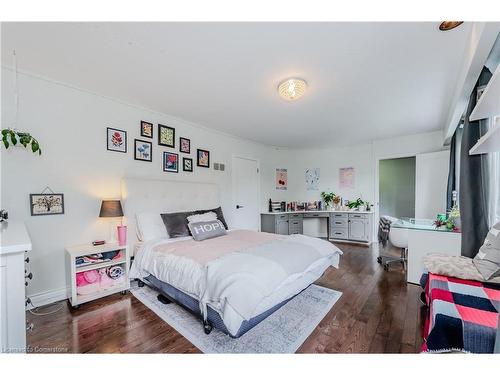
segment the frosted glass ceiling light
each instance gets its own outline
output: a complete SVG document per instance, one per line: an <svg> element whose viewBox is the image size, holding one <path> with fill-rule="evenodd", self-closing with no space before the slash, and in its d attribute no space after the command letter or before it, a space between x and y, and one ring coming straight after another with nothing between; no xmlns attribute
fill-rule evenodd
<svg viewBox="0 0 500 375"><path fill-rule="evenodd" d="M304 95L307 85L307 84L303 79L293 78L289 78L279 84L278 89L279 95L284 99L288 101L294 101L300 98Z"/></svg>

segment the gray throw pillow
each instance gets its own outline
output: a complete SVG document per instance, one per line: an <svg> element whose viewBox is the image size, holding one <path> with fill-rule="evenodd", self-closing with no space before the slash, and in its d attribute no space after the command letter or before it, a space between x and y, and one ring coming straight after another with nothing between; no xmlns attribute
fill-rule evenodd
<svg viewBox="0 0 500 375"><path fill-rule="evenodd" d="M484 243L479 250L477 255L474 257L473 262L476 267L483 277L487 280L493 277L500 275L500 222L492 227L488 233L484 242Z"/></svg>
<svg viewBox="0 0 500 375"><path fill-rule="evenodd" d="M189 230L190 230L194 240L198 241L202 241L208 239L222 236L227 234L223 224L220 220L214 220L212 221L193 223L188 223Z"/></svg>
<svg viewBox="0 0 500 375"><path fill-rule="evenodd" d="M167 231L170 238L185 237L190 235L189 230L187 225L188 221L187 222L187 217L195 214L195 211L189 211L187 212L183 212L167 213L161 214L162 219L165 225Z"/></svg>

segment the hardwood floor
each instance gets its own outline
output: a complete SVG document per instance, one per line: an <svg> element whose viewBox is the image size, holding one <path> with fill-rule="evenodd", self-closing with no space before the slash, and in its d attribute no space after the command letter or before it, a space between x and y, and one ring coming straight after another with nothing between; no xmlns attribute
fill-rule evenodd
<svg viewBox="0 0 500 375"><path fill-rule="evenodd" d="M342 291L343 295L299 349L299 353L417 353L422 343L421 332L424 316L419 300L420 288L414 285L405 284L403 268L396 264L388 273L376 262L378 247L367 248L353 245L337 244L344 251L339 270L330 268L316 284ZM28 319L35 325L34 330L27 335L28 344L33 352L116 353L124 352L135 353L199 353L198 349L130 294L124 295L117 294L84 305L78 310L72 312L65 301L40 310L40 312L61 308L56 313L44 316L34 316L28 312Z"/></svg>

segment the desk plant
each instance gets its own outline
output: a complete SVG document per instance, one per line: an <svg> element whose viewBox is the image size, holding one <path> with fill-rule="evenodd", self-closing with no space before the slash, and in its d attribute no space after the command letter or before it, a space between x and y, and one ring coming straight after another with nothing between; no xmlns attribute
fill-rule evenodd
<svg viewBox="0 0 500 375"><path fill-rule="evenodd" d="M349 209L358 209L362 206L366 204L365 203L361 198L358 198L354 201L350 201L347 205Z"/></svg>
<svg viewBox="0 0 500 375"><path fill-rule="evenodd" d="M332 202L336 207L340 204L341 199L340 196L339 196L332 192L322 192L321 195L322 198L325 203L326 209L327 209L331 206Z"/></svg>
<svg viewBox="0 0 500 375"><path fill-rule="evenodd" d="M2 141L6 150L11 146L16 146L18 143L23 145L26 149L29 145L33 153L37 153L41 156L41 149L39 143L30 133L24 132L19 131L11 129L2 129L1 133L2 135Z"/></svg>

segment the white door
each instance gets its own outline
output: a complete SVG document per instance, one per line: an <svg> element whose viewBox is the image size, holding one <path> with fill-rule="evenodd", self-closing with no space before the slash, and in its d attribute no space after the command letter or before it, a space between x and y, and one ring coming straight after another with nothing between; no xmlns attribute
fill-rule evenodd
<svg viewBox="0 0 500 375"><path fill-rule="evenodd" d="M259 162L255 160L239 157L233 157L232 171L233 181L233 193L234 199L233 203L234 221L234 227L241 229L259 230L260 216L260 187Z"/></svg>
<svg viewBox="0 0 500 375"><path fill-rule="evenodd" d="M415 218L424 219L436 219L438 213L446 213L447 188L447 184L449 165L449 159L450 155L449 151L442 151L416 155L416 175L415 198Z"/></svg>

